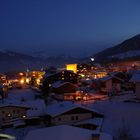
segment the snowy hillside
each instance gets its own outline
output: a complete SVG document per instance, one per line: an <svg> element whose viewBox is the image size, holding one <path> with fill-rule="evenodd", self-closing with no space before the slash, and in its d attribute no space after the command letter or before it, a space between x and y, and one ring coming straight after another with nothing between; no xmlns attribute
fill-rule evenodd
<svg viewBox="0 0 140 140"><path fill-rule="evenodd" d="M130 51L122 53L121 53L114 55L108 57L112 57L113 59L113 57L116 58L122 59L127 58L138 56L140 56L140 50L136 50L134 51Z"/></svg>

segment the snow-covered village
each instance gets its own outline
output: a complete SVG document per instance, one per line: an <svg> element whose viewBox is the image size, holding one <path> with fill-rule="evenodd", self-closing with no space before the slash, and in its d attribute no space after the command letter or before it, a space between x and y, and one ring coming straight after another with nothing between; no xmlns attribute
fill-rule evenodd
<svg viewBox="0 0 140 140"><path fill-rule="evenodd" d="M0 0L0 140L140 140L140 0L48 0Z"/></svg>
<svg viewBox="0 0 140 140"><path fill-rule="evenodd" d="M82 140L100 140L127 139L127 138L136 140L140 138L140 126L139 122L140 114L139 110L140 106L140 67L121 67L117 66L118 71L109 67L105 67L93 63L91 64L67 64L64 70L53 67L49 67L41 71L22 71L17 73L15 72L7 73L7 75L1 74L1 80L0 93L1 97L0 104L0 135L2 139L21 140L36 140L40 139L45 140L47 139L52 140L57 139L61 140L65 139Z"/></svg>

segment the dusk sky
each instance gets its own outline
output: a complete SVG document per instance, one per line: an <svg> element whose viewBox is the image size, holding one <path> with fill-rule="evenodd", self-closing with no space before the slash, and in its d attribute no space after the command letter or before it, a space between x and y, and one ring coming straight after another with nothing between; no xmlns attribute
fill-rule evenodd
<svg viewBox="0 0 140 140"><path fill-rule="evenodd" d="M9 50L20 51L26 53L34 52L38 52L42 51L49 55L58 55L63 54L75 56L87 56L95 53L99 51L117 44L124 40L129 38L135 35L140 33L140 0L0 0L0 50Z"/></svg>

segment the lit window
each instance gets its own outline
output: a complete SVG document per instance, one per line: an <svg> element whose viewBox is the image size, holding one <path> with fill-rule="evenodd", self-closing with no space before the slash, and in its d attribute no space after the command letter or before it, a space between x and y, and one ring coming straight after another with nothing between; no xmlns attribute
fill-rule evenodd
<svg viewBox="0 0 140 140"><path fill-rule="evenodd" d="M26 118L26 116L24 115L21 117Z"/></svg>
<svg viewBox="0 0 140 140"><path fill-rule="evenodd" d="M10 113L6 116L11 117L11 114Z"/></svg>

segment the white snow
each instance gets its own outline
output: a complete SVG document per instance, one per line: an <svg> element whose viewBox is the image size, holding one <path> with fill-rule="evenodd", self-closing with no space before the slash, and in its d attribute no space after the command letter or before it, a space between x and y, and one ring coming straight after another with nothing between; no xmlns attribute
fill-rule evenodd
<svg viewBox="0 0 140 140"><path fill-rule="evenodd" d="M66 101L58 103L51 105L47 106L47 108L46 113L51 116L54 117L68 111L76 108L82 108L90 111L95 112L97 113L98 111L94 109L88 108L84 106L80 105L70 101Z"/></svg>
<svg viewBox="0 0 140 140"><path fill-rule="evenodd" d="M95 131L93 131L89 130L75 127L66 125L61 125L59 126L55 126L47 128L40 129L32 131L29 132L25 139L26 140L47 140L45 139L52 140L90 140L92 138L92 134L97 134L93 132ZM112 140L112 137L110 135L103 133L100 134L100 139L98 140Z"/></svg>
<svg viewBox="0 0 140 140"><path fill-rule="evenodd" d="M129 57L137 56L140 55L140 50L137 50L133 51L129 51L122 53L120 53L109 57L112 57L117 58L115 57L122 59Z"/></svg>
<svg viewBox="0 0 140 140"><path fill-rule="evenodd" d="M130 128L130 132L133 136L135 138L140 138L140 132L139 134L140 126L140 120L139 122L140 116L140 103L133 103L123 102L123 100L125 100L129 99L134 98L134 95L128 94L130 95L122 95L114 98L109 101L98 101L94 104L90 102L91 103L87 103L87 106L89 106L92 108L98 109L99 110L103 112L104 112L104 120L102 128L102 131L108 133L113 136L116 137L118 134L119 128L122 128L123 126L123 122L125 123L127 128ZM123 97L124 96L126 97Z"/></svg>
<svg viewBox="0 0 140 140"><path fill-rule="evenodd" d="M140 74L134 74L130 80L130 82L140 82Z"/></svg>

